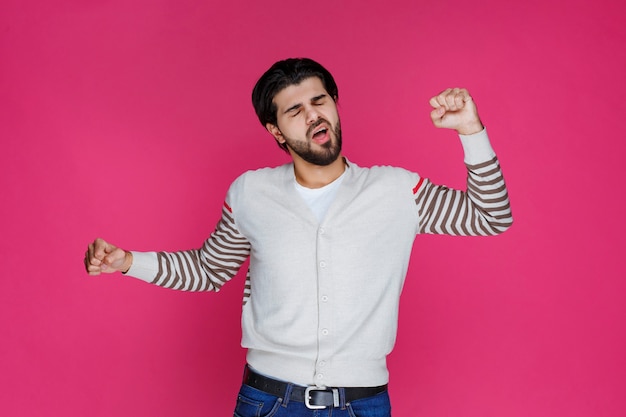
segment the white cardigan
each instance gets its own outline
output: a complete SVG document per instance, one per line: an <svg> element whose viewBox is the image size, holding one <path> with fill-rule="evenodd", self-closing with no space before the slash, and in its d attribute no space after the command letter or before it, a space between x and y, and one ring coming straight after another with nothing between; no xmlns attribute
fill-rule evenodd
<svg viewBox="0 0 626 417"><path fill-rule="evenodd" d="M468 168L468 193L434 185L417 174L395 167L362 168L350 162L335 200L320 224L293 187L293 164L247 172L233 182L228 192L221 221L201 249L171 253L133 253L134 261L128 274L165 287L184 290L217 290L235 274L248 255L250 259L242 316L242 346L248 348L247 361L254 369L272 377L302 385L335 386L377 386L388 382L386 359L395 342L399 300L415 236L419 233L443 233L457 235L493 235L505 231L512 223L507 193L497 160L485 131L461 138Z"/></svg>

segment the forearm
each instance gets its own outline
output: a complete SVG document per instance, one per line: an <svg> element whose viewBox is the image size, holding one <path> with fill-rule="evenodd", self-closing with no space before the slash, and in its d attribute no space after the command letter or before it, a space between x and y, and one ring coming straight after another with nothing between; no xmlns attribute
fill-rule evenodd
<svg viewBox="0 0 626 417"><path fill-rule="evenodd" d="M485 130L477 134L469 136L460 136L465 153L465 161L468 171L467 191L454 190L443 186L437 186L425 180L417 194L416 201L420 218L420 232L427 233L458 235L495 235L503 232L511 226L512 219L507 190L499 163L489 141Z"/></svg>
<svg viewBox="0 0 626 417"><path fill-rule="evenodd" d="M215 230L200 249L175 252L132 252L133 262L126 274L166 288L189 291L219 291L222 285L236 275L239 269L249 255L250 246L247 240L237 231L232 218L228 212L224 211L222 217Z"/></svg>

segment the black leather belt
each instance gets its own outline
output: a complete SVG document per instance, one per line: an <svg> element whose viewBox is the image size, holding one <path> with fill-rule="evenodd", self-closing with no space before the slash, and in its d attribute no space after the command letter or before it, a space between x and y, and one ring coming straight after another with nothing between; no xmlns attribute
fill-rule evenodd
<svg viewBox="0 0 626 417"><path fill-rule="evenodd" d="M302 386L292 384L290 400L305 403L306 407L312 409L322 409L333 406L334 407L356 400L374 396L387 390L387 385L372 387L349 387L341 389L332 387ZM244 372L243 383L264 392L278 397L285 398L289 383L277 380L257 373L247 365Z"/></svg>

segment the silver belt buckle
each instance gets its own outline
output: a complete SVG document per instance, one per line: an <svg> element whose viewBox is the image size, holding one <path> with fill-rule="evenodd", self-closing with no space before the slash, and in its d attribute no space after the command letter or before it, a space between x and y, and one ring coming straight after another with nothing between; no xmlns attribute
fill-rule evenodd
<svg viewBox="0 0 626 417"><path fill-rule="evenodd" d="M314 405L310 404L310 398L311 400L310 393L312 391L326 391L331 390L333 397L333 406L338 408L339 404L339 393L338 389L334 388L321 387L313 386L308 386L305 390L304 399L305 405L308 409L324 409L328 406L320 405Z"/></svg>

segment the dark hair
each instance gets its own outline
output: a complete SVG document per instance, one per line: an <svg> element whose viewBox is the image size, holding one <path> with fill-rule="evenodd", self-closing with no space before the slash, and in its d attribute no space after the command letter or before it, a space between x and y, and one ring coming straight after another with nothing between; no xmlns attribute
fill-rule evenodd
<svg viewBox="0 0 626 417"><path fill-rule="evenodd" d="M274 63L260 78L257 82L252 92L252 102L259 121L264 127L269 123L277 126L277 108L273 100L276 95L285 88L291 85L296 85L308 78L313 77L318 77L321 81L325 89L336 102L338 98L338 89L334 79L328 70L318 63L308 58L290 58ZM286 150L286 146L281 148Z"/></svg>

